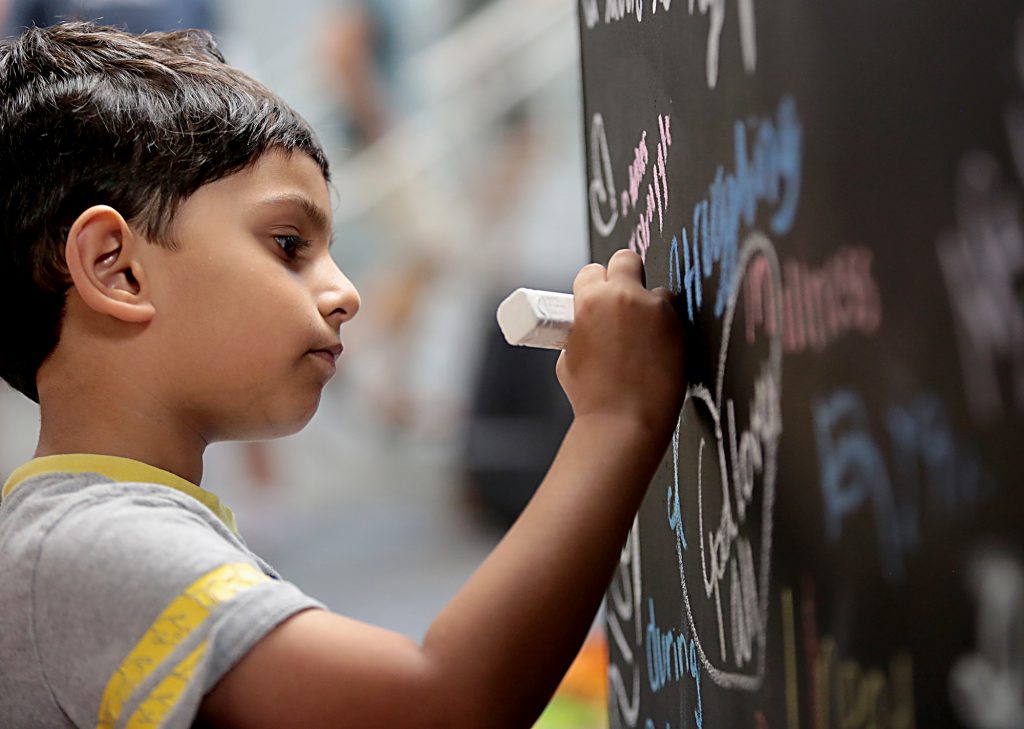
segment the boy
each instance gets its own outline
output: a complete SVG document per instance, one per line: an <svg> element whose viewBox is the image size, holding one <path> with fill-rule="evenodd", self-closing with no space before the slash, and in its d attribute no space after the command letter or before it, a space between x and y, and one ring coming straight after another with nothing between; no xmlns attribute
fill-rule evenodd
<svg viewBox="0 0 1024 729"><path fill-rule="evenodd" d="M556 371L576 413L574 423L532 503L488 559L436 619L421 644L330 613L249 551L236 532L231 512L200 484L204 447L217 440L269 438L297 431L311 418L342 349L339 328L359 310L359 295L329 257L330 212L326 158L306 123L264 87L224 64L208 35L195 31L133 36L82 22L29 31L0 45L0 288L5 298L0 375L42 408L37 457L11 474L0 501L0 727L528 727L543 708L590 625L639 502L674 429L682 394L682 344L668 293L643 289L640 258L626 251L582 269L574 283L578 321Z"/></svg>

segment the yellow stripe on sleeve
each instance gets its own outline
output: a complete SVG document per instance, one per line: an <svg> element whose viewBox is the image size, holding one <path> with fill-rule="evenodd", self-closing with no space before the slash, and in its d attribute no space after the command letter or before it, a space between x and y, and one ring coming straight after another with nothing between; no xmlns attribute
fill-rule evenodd
<svg viewBox="0 0 1024 729"><path fill-rule="evenodd" d="M103 694L98 717L97 729L114 729L126 702L132 694L168 657L186 638L200 626L217 606L246 590L270 579L254 566L246 563L233 563L218 567L200 578L168 604L110 678ZM195 651L175 669L175 674L195 655Z"/></svg>
<svg viewBox="0 0 1024 729"><path fill-rule="evenodd" d="M204 640L157 685L135 711L126 725L125 729L148 729L159 726L174 707L187 686L199 662L208 648L208 642Z"/></svg>

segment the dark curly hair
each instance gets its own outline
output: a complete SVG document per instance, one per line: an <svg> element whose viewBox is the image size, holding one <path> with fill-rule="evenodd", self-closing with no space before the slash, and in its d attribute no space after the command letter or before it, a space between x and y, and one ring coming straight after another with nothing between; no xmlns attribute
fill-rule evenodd
<svg viewBox="0 0 1024 729"><path fill-rule="evenodd" d="M69 280L63 249L72 223L83 210L98 203L110 205L151 242L173 248L169 225L179 205L201 186L249 167L271 148L305 152L329 178L327 158L309 125L266 87L226 63L209 33L194 29L134 36L118 29L82 22L68 22L45 28L30 28L17 38L0 42L0 290L4 303L0 321L0 375L13 387L38 403L36 372L58 343Z"/></svg>

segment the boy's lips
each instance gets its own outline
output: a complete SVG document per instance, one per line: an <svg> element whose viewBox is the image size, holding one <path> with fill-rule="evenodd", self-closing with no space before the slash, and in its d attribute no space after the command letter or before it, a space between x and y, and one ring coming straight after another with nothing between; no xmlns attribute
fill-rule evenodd
<svg viewBox="0 0 1024 729"><path fill-rule="evenodd" d="M336 368L336 362L343 350L342 344L335 344L329 346L310 350L308 353L321 359L328 363L332 369Z"/></svg>
<svg viewBox="0 0 1024 729"><path fill-rule="evenodd" d="M313 353L321 353L330 355L333 360L336 360L341 354L343 350L343 347L340 343L331 345L310 350Z"/></svg>

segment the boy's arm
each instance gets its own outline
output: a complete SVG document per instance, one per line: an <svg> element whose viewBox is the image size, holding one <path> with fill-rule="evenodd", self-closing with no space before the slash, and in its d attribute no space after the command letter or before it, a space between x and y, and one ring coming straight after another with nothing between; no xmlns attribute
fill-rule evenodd
<svg viewBox="0 0 1024 729"><path fill-rule="evenodd" d="M433 623L420 647L401 636L323 611L301 612L270 633L210 692L203 704L203 716L218 726L251 729L266 727L529 727L537 717L577 651L597 609L640 501L667 445L678 414L683 386L682 356L678 321L664 292L645 292L639 256L619 251L606 269L591 263L575 280L576 319L568 348L559 361L558 374L577 414L549 471L530 504L499 545Z"/></svg>

